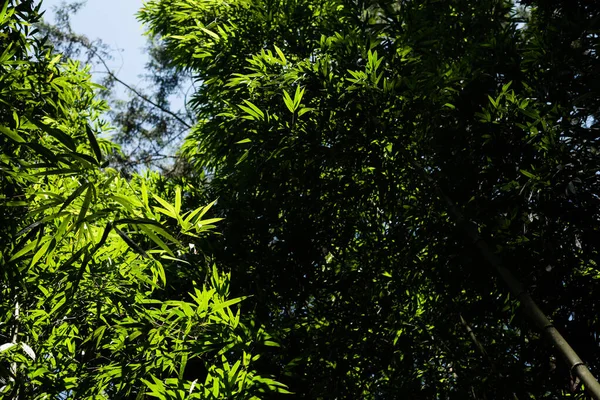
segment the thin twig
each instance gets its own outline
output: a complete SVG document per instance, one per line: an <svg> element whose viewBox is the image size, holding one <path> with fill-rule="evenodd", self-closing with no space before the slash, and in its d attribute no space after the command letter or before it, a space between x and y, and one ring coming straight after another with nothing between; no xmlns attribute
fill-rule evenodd
<svg viewBox="0 0 600 400"><path fill-rule="evenodd" d="M159 105L146 96L141 93L134 88L117 77L110 69L102 57L98 54L96 50L90 47L88 49L98 58L105 68L108 75L117 82L119 83L135 94L137 96L160 110L165 113L171 116L183 125L189 130L193 127L176 114L170 110Z"/></svg>

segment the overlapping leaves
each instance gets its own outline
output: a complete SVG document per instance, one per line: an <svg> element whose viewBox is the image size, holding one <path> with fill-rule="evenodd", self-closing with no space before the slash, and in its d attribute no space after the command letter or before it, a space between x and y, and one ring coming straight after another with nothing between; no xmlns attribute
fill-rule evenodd
<svg viewBox="0 0 600 400"><path fill-rule="evenodd" d="M0 15L0 40L3 44L0 66L0 144L2 148L0 171L0 258L1 274L0 287L0 395L4 398L128 398L150 396L161 398L250 398L270 388L283 391L282 385L257 374L252 366L258 357L251 349L257 344L270 343L264 330L242 324L238 304L242 299L229 297L229 275L186 260L193 245L199 243L219 219L205 217L212 204L182 212L182 189L177 189L172 202L157 190L158 175L151 173L126 180L104 162L105 155L115 146L98 134L108 129L100 117L106 106L96 98L96 86L90 83L88 72L72 61L63 62L30 28L40 16L32 1L7 1ZM170 276L178 273L194 281L192 293L168 297Z"/></svg>

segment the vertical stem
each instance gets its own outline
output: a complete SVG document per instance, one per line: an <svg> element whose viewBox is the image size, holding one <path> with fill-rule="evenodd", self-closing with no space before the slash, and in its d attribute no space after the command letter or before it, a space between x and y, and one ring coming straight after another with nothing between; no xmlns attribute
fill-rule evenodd
<svg viewBox="0 0 600 400"><path fill-rule="evenodd" d="M532 322L549 340L566 363L572 375L578 377L583 383L588 394L596 400L600 400L600 385L585 364L569 344L553 325L531 297L523 285L489 248L486 242L482 239L473 223L467 221L451 200L440 187L417 162L413 160L413 164L418 168L425 178L436 190L441 198L446 204L449 212L456 224L462 228L465 235L478 249L482 256L497 272L513 294L517 298Z"/></svg>
<svg viewBox="0 0 600 400"><path fill-rule="evenodd" d="M565 361L570 370L572 375L579 377L584 384L587 391L594 399L600 400L600 385L584 363L564 338L553 325L531 297L520 281L503 265L499 259L489 248L487 244L479 235L475 227L471 223L467 222L448 197L444 193L438 186L438 191L447 204L450 212L455 219L458 225L462 226L463 230L466 235L474 244L478 248L480 253L489 264L494 267L502 279L511 291L515 297L519 300L530 319L541 332L546 335L555 348Z"/></svg>
<svg viewBox="0 0 600 400"><path fill-rule="evenodd" d="M493 359L491 359L483 346L476 337L475 333L471 327L466 321L462 315L463 314L459 314L460 319L462 324L469 335L471 339L484 359L490 364L492 371L498 378L502 378L502 375L497 371L496 364ZM518 396L514 393L512 393L513 399L518 400Z"/></svg>
<svg viewBox="0 0 600 400"><path fill-rule="evenodd" d="M15 297L15 301L14 326L12 338L12 343L17 344L18 342L19 329L20 313L20 307L17 294ZM11 396L17 400L19 397L19 389L20 383L18 379L17 374L18 367L16 360L11 365L11 376L10 380L14 380L13 381L16 387L12 390L14 394Z"/></svg>
<svg viewBox="0 0 600 400"><path fill-rule="evenodd" d="M482 344L480 343L471 327L466 321L462 315L463 314L459 314L460 319L461 323L469 335L470 338L480 353L489 363L493 372L497 375L497 371L494 363L489 357Z"/></svg>

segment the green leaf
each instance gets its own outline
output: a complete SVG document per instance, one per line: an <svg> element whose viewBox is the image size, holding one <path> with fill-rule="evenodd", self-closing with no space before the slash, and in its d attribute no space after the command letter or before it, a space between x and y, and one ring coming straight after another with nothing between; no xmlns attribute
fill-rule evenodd
<svg viewBox="0 0 600 400"><path fill-rule="evenodd" d="M159 211L164 214L177 220L178 214L173 206L158 196L153 194L153 198L159 202L164 208L154 207L155 210Z"/></svg>
<svg viewBox="0 0 600 400"><path fill-rule="evenodd" d="M24 246L24 247L10 258L9 261L13 261L25 255L34 250L37 246L37 242L36 241L32 241L28 243ZM43 239L42 238L42 242L50 240L50 237L47 237Z"/></svg>
<svg viewBox="0 0 600 400"><path fill-rule="evenodd" d="M219 379L215 377L213 377L213 381L212 394L214 398L219 398L219 390L220 388Z"/></svg>
<svg viewBox="0 0 600 400"><path fill-rule="evenodd" d="M139 218L137 219L121 219L114 221L114 224L130 224L138 226L146 225L152 227L151 229L155 232L170 240L178 246L182 247L181 243L174 237L158 222L150 219Z"/></svg>
<svg viewBox="0 0 600 400"><path fill-rule="evenodd" d="M512 83L512 81L509 82L502 86L502 92L507 92L510 87Z"/></svg>
<svg viewBox="0 0 600 400"><path fill-rule="evenodd" d="M32 176L45 176L60 175L65 176L77 174L80 172L76 169L62 168L57 168L32 174Z"/></svg>
<svg viewBox="0 0 600 400"><path fill-rule="evenodd" d="M9 14L7 17L7 9L10 2L8 1L4 1L4 4L1 11L0 12L0 24L4 24L10 16Z"/></svg>
<svg viewBox="0 0 600 400"><path fill-rule="evenodd" d="M203 225L207 225L215 223L223 220L223 218L209 218L211 219L202 220L195 222L198 224Z"/></svg>
<svg viewBox="0 0 600 400"><path fill-rule="evenodd" d="M135 208L140 208L143 206L141 202L136 198L135 197L127 196L119 194L113 194L108 197L113 199L131 212L133 212Z"/></svg>
<svg viewBox="0 0 600 400"><path fill-rule="evenodd" d="M244 296L232 299L231 299L221 303L216 303L211 306L211 310L213 313L227 307L229 307L242 301L246 299L249 296Z"/></svg>
<svg viewBox="0 0 600 400"><path fill-rule="evenodd" d="M200 27L201 30L206 33L210 36L218 41L220 40L220 39L219 35L203 27Z"/></svg>
<svg viewBox="0 0 600 400"><path fill-rule="evenodd" d="M60 212L67 208L85 189L89 190L89 184L85 184L81 185L75 190L73 192L64 202L61 207L59 211Z"/></svg>
<svg viewBox="0 0 600 400"><path fill-rule="evenodd" d="M69 136L60 130L52 127L43 123L43 122L32 119L31 122L36 125L36 126L56 139L62 144L70 150L76 153L76 145L72 137Z"/></svg>
<svg viewBox="0 0 600 400"><path fill-rule="evenodd" d="M84 219L87 214L89 207L93 197L94 197L95 189L93 183L88 183L87 186L86 194L82 205L80 209L76 223L76 224L80 224Z"/></svg>
<svg viewBox="0 0 600 400"><path fill-rule="evenodd" d="M65 262L61 264L61 270L66 271L67 271L72 264L79 259L84 252L90 247L86 245L71 255L71 257Z"/></svg>
<svg viewBox="0 0 600 400"><path fill-rule="evenodd" d="M89 124L86 124L86 130L87 136L98 163L102 163L102 153L97 142L96 137Z"/></svg>
<svg viewBox="0 0 600 400"><path fill-rule="evenodd" d="M200 207L192 211L187 214L182 222L182 226L183 225L185 229L189 229L191 224L196 224L196 220L200 218L205 215L205 214L216 202L216 200L203 207Z"/></svg>
<svg viewBox="0 0 600 400"><path fill-rule="evenodd" d="M248 107L241 105L239 105L240 108L245 111L252 116L259 120L264 120L264 113L255 105L249 101L244 99L243 101Z"/></svg>
<svg viewBox="0 0 600 400"><path fill-rule="evenodd" d="M164 390L164 386L162 382L155 377L156 376L151 375L152 379L153 379L154 383L152 383L147 380L142 378L140 379L151 391L150 395L158 398L162 400L166 400L166 398L164 394L163 396Z"/></svg>
<svg viewBox="0 0 600 400"><path fill-rule="evenodd" d="M142 199L143 203L147 210L150 210L149 205L148 190L144 180L142 180L141 191Z"/></svg>
<svg viewBox="0 0 600 400"><path fill-rule="evenodd" d="M153 230L155 227L152 225L139 224L140 229L154 242L162 249L166 251L171 257L175 256L173 252L171 250L156 234Z"/></svg>
<svg viewBox="0 0 600 400"><path fill-rule="evenodd" d="M499 104L500 98L496 99L492 98L489 94L488 97L488 98L492 105L497 109Z"/></svg>
<svg viewBox="0 0 600 400"><path fill-rule="evenodd" d="M294 110L296 110L300 105L305 89L304 89L297 85L294 98Z"/></svg>
<svg viewBox="0 0 600 400"><path fill-rule="evenodd" d="M60 296L59 299L48 314L48 316L52 316L57 311L65 304L66 300L64 293L59 295Z"/></svg>
<svg viewBox="0 0 600 400"><path fill-rule="evenodd" d="M49 69L53 68L56 63L58 63L62 56L62 54L56 54L51 60L48 66Z"/></svg>
<svg viewBox="0 0 600 400"><path fill-rule="evenodd" d="M291 98L287 91L284 88L283 93L283 95L285 104L290 112L293 113L295 112L294 102Z"/></svg>
<svg viewBox="0 0 600 400"><path fill-rule="evenodd" d="M306 113L315 110L315 108L308 108L302 107L298 112L298 117L300 117Z"/></svg>
<svg viewBox="0 0 600 400"><path fill-rule="evenodd" d="M521 169L520 172L522 174L527 177L532 179L536 179L537 177L537 176L526 170Z"/></svg>
<svg viewBox="0 0 600 400"><path fill-rule="evenodd" d="M275 50L279 56L283 64L287 64L287 61L284 54L283 53L280 48L275 45L274 46Z"/></svg>
<svg viewBox="0 0 600 400"><path fill-rule="evenodd" d="M42 157L46 160L51 162L50 167L55 166L58 161L56 154L49 149L37 143L28 142L28 143L23 144L26 146Z"/></svg>
<svg viewBox="0 0 600 400"><path fill-rule="evenodd" d="M125 241L127 245L137 253L141 255L146 258L149 258L148 254L138 245L124 232L119 229L118 227L114 226L114 228L118 235Z"/></svg>
<svg viewBox="0 0 600 400"><path fill-rule="evenodd" d="M235 165L237 166L238 165L245 161L248 156L249 156L250 150L246 150L238 160Z"/></svg>
<svg viewBox="0 0 600 400"><path fill-rule="evenodd" d="M158 262L153 263L152 266L152 271L156 273L160 279L164 288L165 284L166 286L166 276L165 271L161 263L157 261Z"/></svg>
<svg viewBox="0 0 600 400"><path fill-rule="evenodd" d="M52 239L43 244L38 250L33 257L30 264L31 266L35 266L40 259L48 253L48 252L53 250L56 244L56 241L53 237Z"/></svg>
<svg viewBox="0 0 600 400"><path fill-rule="evenodd" d="M20 135L8 128L3 126L0 126L0 132L7 136L12 140L16 142L21 143L25 142L25 141Z"/></svg>
<svg viewBox="0 0 600 400"><path fill-rule="evenodd" d="M181 205L182 201L181 196L181 187L177 186L175 190L175 211L176 215L179 215L181 210Z"/></svg>
<svg viewBox="0 0 600 400"><path fill-rule="evenodd" d="M165 254L161 255L161 258L169 260L178 262L179 263L188 264L186 265L191 265L189 262L182 259L170 256L164 255Z"/></svg>

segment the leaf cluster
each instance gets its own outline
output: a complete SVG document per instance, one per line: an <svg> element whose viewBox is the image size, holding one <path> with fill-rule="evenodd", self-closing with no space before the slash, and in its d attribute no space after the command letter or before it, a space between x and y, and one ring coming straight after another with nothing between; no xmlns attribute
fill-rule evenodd
<svg viewBox="0 0 600 400"><path fill-rule="evenodd" d="M598 227L597 85L598 7L582 2L547 1L520 9L511 1L437 1L413 2L321 0L275 1L152 1L148 2L139 14L152 33L162 37L174 63L202 82L191 101L198 121L181 150L197 171L208 171L212 177L207 190L219 197L218 212L225 219L222 237L215 238L212 251L219 264L231 269L239 294L253 294L256 320L273 328L283 347L264 358L292 390L307 398L510 398L574 396L580 389L547 348L460 228L467 224L488 240L492 250L522 279L593 370L598 368ZM447 193L464 218L454 222L438 188Z"/></svg>
<svg viewBox="0 0 600 400"><path fill-rule="evenodd" d="M89 69L52 52L52 47L31 28L39 19L39 5L32 1L6 1L0 13L0 147L0 315L0 397L10 399L81 398L253 398L268 390L286 391L281 384L256 372L256 346L268 346L273 343L263 328L240 321L239 297L230 297L230 275L209 267L207 259L193 252L219 219L205 217L213 204L182 210L182 200L187 194L178 186L171 201L161 192L158 174L133 175L128 181L107 164L107 156L118 147L100 135L110 127L100 117L107 107L98 94L99 87L90 82ZM176 281L187 281L187 287L171 288Z"/></svg>

